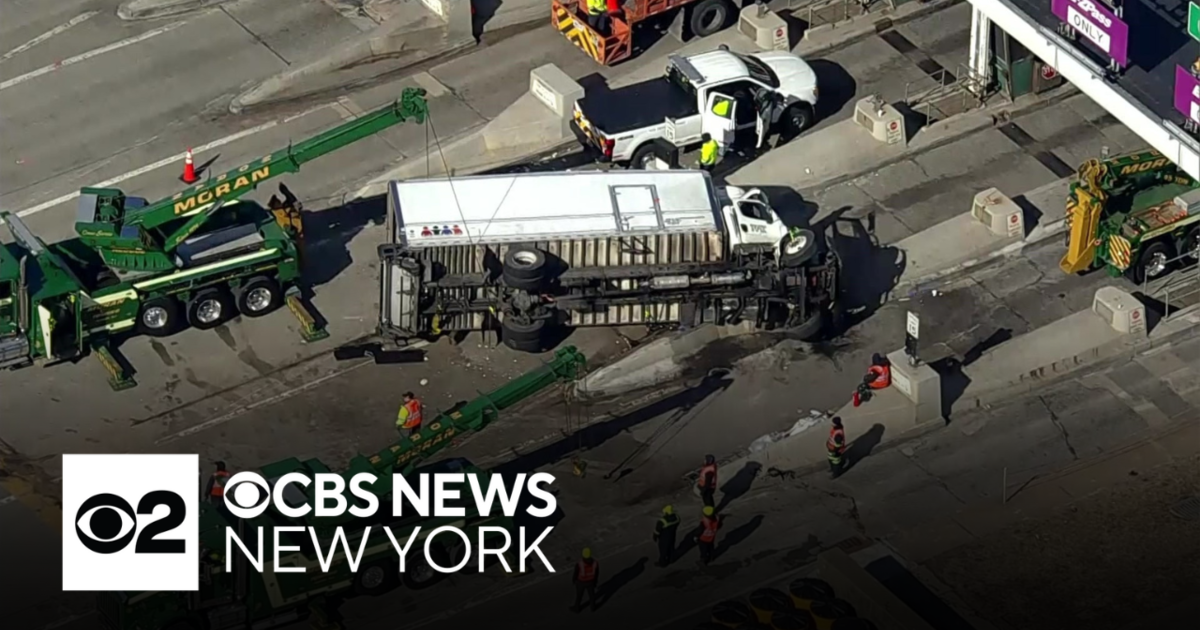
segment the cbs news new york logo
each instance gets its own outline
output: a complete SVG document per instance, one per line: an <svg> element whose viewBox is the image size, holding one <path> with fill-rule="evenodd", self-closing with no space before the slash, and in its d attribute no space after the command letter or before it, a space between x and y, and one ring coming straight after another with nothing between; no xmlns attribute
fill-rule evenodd
<svg viewBox="0 0 1200 630"><path fill-rule="evenodd" d="M200 480L198 455L63 455L63 591L195 591L199 590L198 545Z"/></svg>

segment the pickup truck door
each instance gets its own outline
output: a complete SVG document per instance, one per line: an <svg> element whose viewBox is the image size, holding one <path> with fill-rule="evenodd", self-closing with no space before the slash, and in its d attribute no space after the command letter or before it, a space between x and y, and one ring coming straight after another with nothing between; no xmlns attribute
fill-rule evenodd
<svg viewBox="0 0 1200 630"><path fill-rule="evenodd" d="M737 103L732 97L716 91L710 91L706 96L704 108L701 112L702 122L702 133L706 133L722 145L722 149L729 147L734 140ZM730 101L730 108L727 117L719 115L713 111L714 106L720 99Z"/></svg>

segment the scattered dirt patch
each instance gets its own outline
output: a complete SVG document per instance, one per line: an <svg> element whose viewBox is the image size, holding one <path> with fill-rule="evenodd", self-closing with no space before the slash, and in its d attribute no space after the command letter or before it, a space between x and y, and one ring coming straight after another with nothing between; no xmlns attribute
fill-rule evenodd
<svg viewBox="0 0 1200 630"><path fill-rule="evenodd" d="M1200 533L1195 522L1173 516L1169 509L1200 490L1200 456L1164 465L1121 486L1102 491L1064 508L1053 517L1019 523L991 538L956 549L932 560L927 565L945 583L953 586L980 616L995 623L1022 630L1085 628L1092 630L1115 630L1200 593Z"/></svg>

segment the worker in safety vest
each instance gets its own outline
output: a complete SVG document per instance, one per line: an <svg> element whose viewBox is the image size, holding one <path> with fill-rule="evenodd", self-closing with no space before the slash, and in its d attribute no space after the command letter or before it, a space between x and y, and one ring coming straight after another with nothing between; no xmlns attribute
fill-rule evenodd
<svg viewBox="0 0 1200 630"><path fill-rule="evenodd" d="M862 382L856 390L853 399L853 403L856 407L869 400L872 396L872 391L887 388L891 384L890 365L889 359L878 353L874 353L872 363Z"/></svg>
<svg viewBox="0 0 1200 630"><path fill-rule="evenodd" d="M678 527L680 522L671 505L667 505L662 509L662 514L655 524L653 539L658 544L659 556L656 566L665 567L669 565L672 559L676 545L676 538Z"/></svg>
<svg viewBox="0 0 1200 630"><path fill-rule="evenodd" d="M584 594L587 594L590 607L594 612L597 608L596 588L599 578L599 563L592 555L591 548L584 548L580 559L576 564L573 576L576 594L574 605L570 608L574 612L581 612Z"/></svg>
<svg viewBox="0 0 1200 630"><path fill-rule="evenodd" d="M587 8L587 24L601 36L607 37L609 30L609 20L607 0L585 0Z"/></svg>
<svg viewBox="0 0 1200 630"><path fill-rule="evenodd" d="M423 407L421 403L412 392L406 392L403 396L403 402L398 412L396 423L397 430L402 435L406 435L410 437L418 433L421 428Z"/></svg>
<svg viewBox="0 0 1200 630"><path fill-rule="evenodd" d="M696 492L702 499L704 506L715 507L714 494L717 488L718 478L717 464L713 455L706 455L704 465L700 470L696 488Z"/></svg>
<svg viewBox="0 0 1200 630"><path fill-rule="evenodd" d="M721 525L720 520L714 513L714 508L710 506L705 506L702 511L700 530L695 539L700 551L700 561L702 565L706 565L710 563L714 556L717 533Z"/></svg>
<svg viewBox="0 0 1200 630"><path fill-rule="evenodd" d="M702 141L699 160L700 168L711 173L715 167L719 158L720 150L718 142L712 138L710 134L704 133L702 136Z"/></svg>
<svg viewBox="0 0 1200 630"><path fill-rule="evenodd" d="M832 425L829 437L827 441L827 451L830 468L831 478L837 479L844 471L846 464L846 443L845 432L842 423L841 418L835 416L832 420Z"/></svg>
<svg viewBox="0 0 1200 630"><path fill-rule="evenodd" d="M218 460L215 464L215 470L209 478L207 484L205 492L205 498L211 502L223 506L224 490L227 482L231 475L227 470L225 462Z"/></svg>

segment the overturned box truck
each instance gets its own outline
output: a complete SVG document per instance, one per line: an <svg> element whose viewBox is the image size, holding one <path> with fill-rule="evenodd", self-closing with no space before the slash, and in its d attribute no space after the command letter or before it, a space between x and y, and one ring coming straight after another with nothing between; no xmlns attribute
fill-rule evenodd
<svg viewBox="0 0 1200 630"><path fill-rule="evenodd" d="M389 182L387 223L391 241L379 247L381 266L380 334L399 343L464 331L498 330L505 344L518 351L535 352L547 349L566 327L727 324L748 320L765 329L784 329L804 339L819 335L837 303L839 260L812 231L785 226L761 190L716 186L703 171L625 171L621 172L557 172Z"/></svg>

